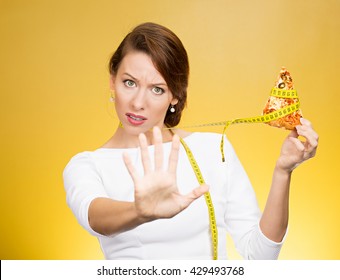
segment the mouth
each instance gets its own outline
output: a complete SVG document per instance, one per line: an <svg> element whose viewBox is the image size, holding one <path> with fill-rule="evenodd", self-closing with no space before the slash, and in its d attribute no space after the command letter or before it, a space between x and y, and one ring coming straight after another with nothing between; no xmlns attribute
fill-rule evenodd
<svg viewBox="0 0 340 280"><path fill-rule="evenodd" d="M133 125L140 125L144 123L147 119L147 118L143 116L137 115L130 113L126 113L125 115L127 116L127 120Z"/></svg>

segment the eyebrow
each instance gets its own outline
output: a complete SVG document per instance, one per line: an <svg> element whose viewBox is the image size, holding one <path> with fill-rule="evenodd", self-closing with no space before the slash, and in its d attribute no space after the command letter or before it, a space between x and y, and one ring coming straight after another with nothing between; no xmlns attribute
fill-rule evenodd
<svg viewBox="0 0 340 280"><path fill-rule="evenodd" d="M126 72L122 74L125 75L126 75L137 81L139 81L139 80L130 74Z"/></svg>
<svg viewBox="0 0 340 280"><path fill-rule="evenodd" d="M127 75L128 76L134 80L138 82L140 81L132 75L126 72L124 72L123 75ZM167 88L167 84L163 82L158 82L160 83L155 83L151 85L158 86L166 86Z"/></svg>

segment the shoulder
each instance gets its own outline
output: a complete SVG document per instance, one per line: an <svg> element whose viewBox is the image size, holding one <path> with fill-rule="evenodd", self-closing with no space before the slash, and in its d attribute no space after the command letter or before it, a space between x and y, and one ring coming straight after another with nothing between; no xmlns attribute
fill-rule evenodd
<svg viewBox="0 0 340 280"><path fill-rule="evenodd" d="M68 165L73 164L82 164L103 160L107 158L109 158L116 155L120 156L124 150L129 150L127 149L122 149L104 148L102 147L92 151L84 151L77 154L72 157L71 158L68 164Z"/></svg>
<svg viewBox="0 0 340 280"><path fill-rule="evenodd" d="M72 157L71 158L65 167L63 172L65 177L65 174L70 173L76 173L81 172L83 173L91 171L97 171L97 162L101 161L102 154L106 154L101 150L103 149L97 149L99 150L89 151L84 151L77 154Z"/></svg>
<svg viewBox="0 0 340 280"><path fill-rule="evenodd" d="M70 186L77 182L97 182L95 183L101 182L102 172L100 168L101 159L98 160L97 151L84 151L86 152L81 152L73 156L69 161L65 167L62 174L64 181L65 186Z"/></svg>
<svg viewBox="0 0 340 280"><path fill-rule="evenodd" d="M70 172L74 173L75 172L90 172L94 171L100 173L101 167L107 165L112 165L121 164L122 160L122 153L125 151L130 151L130 153L138 152L138 149L122 149L104 148L100 148L92 151L87 151L81 152L73 156L69 161L66 166L64 170L64 174Z"/></svg>
<svg viewBox="0 0 340 280"><path fill-rule="evenodd" d="M71 164L80 163L85 162L90 160L90 154L94 152L86 151L85 151L83 152L77 153L76 155L72 156L67 165L67 166Z"/></svg>
<svg viewBox="0 0 340 280"><path fill-rule="evenodd" d="M80 169L86 167L90 167L92 161L90 156L91 152L87 151L85 151L77 154L72 157L71 158L64 169L64 175L70 171Z"/></svg>

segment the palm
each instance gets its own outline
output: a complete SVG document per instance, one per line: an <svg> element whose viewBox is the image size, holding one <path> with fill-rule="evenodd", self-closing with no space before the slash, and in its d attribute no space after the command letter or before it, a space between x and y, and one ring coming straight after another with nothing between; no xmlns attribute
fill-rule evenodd
<svg viewBox="0 0 340 280"><path fill-rule="evenodd" d="M124 154L124 160L130 174L134 182L135 188L135 207L140 216L148 219L167 218L171 218L189 206L191 202L200 197L203 193L207 191L207 186L202 186L195 189L187 195L180 194L177 185L177 181L176 174L180 141L177 136L173 137L172 147L169 158L168 168L164 171L163 164L162 137L158 128L154 128L154 135L155 148L154 161L154 168L151 168L151 161L148 152L145 135L141 134L140 137L140 143L142 160L144 169L144 177L137 174L128 156Z"/></svg>
<svg viewBox="0 0 340 280"><path fill-rule="evenodd" d="M185 208L186 203L185 202L186 199L180 194L177 187L176 180L173 175L166 172L159 171L157 172L153 172L148 174L136 182L135 189L135 202L137 210L145 216L152 216L168 218L173 216Z"/></svg>

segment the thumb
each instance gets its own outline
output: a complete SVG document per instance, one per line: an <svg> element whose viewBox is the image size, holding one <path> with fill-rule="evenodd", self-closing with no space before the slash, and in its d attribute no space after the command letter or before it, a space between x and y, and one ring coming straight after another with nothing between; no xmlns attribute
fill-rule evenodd
<svg viewBox="0 0 340 280"><path fill-rule="evenodd" d="M209 189L208 185L204 184L203 184L198 187L194 189L189 193L187 195L183 196L184 200L183 198L181 205L181 209L183 210L188 207L191 203L200 197L208 191Z"/></svg>
<svg viewBox="0 0 340 280"><path fill-rule="evenodd" d="M209 191L209 186L205 184L203 184L194 189L189 193L186 196L191 199L194 200L200 197L205 194L205 193Z"/></svg>
<svg viewBox="0 0 340 280"><path fill-rule="evenodd" d="M288 138L292 138L290 137L297 138L299 136L295 127L293 130L292 129L288 136Z"/></svg>

